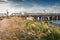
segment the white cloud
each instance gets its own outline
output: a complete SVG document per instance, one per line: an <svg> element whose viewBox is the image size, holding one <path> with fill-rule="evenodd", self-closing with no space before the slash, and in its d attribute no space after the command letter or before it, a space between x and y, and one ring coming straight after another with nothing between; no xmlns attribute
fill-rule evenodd
<svg viewBox="0 0 60 40"><path fill-rule="evenodd" d="M0 0L6 2L9 0Z"/></svg>
<svg viewBox="0 0 60 40"><path fill-rule="evenodd" d="M53 6L48 7L38 6L34 4L34 6L30 8L26 8L22 7L18 8L20 7L16 7L16 5L11 3L12 2L7 2L9 3L0 3L0 13L6 13L6 11L7 9L10 13L23 11L36 13L45 13L43 12L50 13L60 13L60 6L55 5ZM5 0L5 1L6 1L7 0ZM47 11L44 11L45 10Z"/></svg>
<svg viewBox="0 0 60 40"><path fill-rule="evenodd" d="M16 12L20 9L15 7L14 8L13 4L9 3L0 3L0 13L6 13L6 11L7 9L10 13L15 12Z"/></svg>
<svg viewBox="0 0 60 40"><path fill-rule="evenodd" d="M32 8L26 9L26 12L30 12L37 13L60 13L60 6L55 6L57 5L48 7L38 6L33 6ZM44 12L44 10L45 10L45 11Z"/></svg>

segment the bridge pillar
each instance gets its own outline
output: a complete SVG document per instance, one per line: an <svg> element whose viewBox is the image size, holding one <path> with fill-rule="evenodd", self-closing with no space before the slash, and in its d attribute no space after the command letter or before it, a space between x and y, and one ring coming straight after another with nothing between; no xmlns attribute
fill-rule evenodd
<svg viewBox="0 0 60 40"><path fill-rule="evenodd" d="M38 22L40 19L40 17L37 17Z"/></svg>
<svg viewBox="0 0 60 40"><path fill-rule="evenodd" d="M48 16L48 20L50 20L50 16Z"/></svg>
<svg viewBox="0 0 60 40"><path fill-rule="evenodd" d="M43 17L41 17L41 22L43 19Z"/></svg>
<svg viewBox="0 0 60 40"><path fill-rule="evenodd" d="M60 16L58 16L58 20L60 20Z"/></svg>
<svg viewBox="0 0 60 40"><path fill-rule="evenodd" d="M52 20L56 20L56 16L51 16L50 19Z"/></svg>
<svg viewBox="0 0 60 40"><path fill-rule="evenodd" d="M56 20L58 20L58 16L57 15Z"/></svg>

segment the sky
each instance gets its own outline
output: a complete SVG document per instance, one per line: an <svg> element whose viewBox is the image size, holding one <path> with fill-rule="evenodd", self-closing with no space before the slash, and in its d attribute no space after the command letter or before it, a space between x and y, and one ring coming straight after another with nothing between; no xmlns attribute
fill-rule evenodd
<svg viewBox="0 0 60 40"><path fill-rule="evenodd" d="M60 13L60 0L0 0L0 13L6 13L6 10L10 11L8 12L11 13L24 12L35 13Z"/></svg>

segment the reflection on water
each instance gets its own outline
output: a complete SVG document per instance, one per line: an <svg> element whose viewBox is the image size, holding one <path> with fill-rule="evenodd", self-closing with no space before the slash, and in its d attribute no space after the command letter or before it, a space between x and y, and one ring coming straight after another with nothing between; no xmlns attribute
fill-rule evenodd
<svg viewBox="0 0 60 40"><path fill-rule="evenodd" d="M56 24L60 25L60 20L52 20L51 22L54 24Z"/></svg>

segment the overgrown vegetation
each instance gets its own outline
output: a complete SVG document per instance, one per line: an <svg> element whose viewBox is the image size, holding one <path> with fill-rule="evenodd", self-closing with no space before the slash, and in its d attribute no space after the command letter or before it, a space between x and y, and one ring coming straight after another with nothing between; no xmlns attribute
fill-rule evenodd
<svg viewBox="0 0 60 40"><path fill-rule="evenodd" d="M44 23L35 22L30 20L23 19L18 17L14 17L9 19L15 21L12 23L11 21L11 25L5 30L7 31L2 32L3 34L4 32L4 34L0 36L0 39L3 40L60 40L60 27L56 27L54 28L50 27ZM4 36L3 37L3 35L4 35ZM0 34L1 34L1 33L0 33Z"/></svg>

